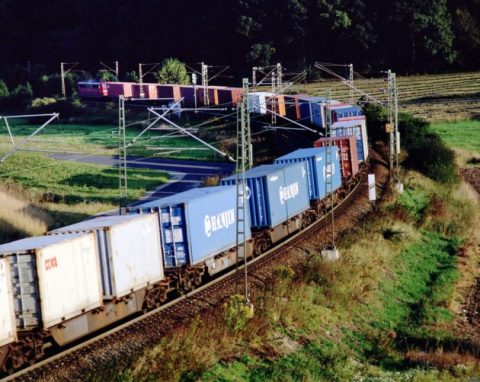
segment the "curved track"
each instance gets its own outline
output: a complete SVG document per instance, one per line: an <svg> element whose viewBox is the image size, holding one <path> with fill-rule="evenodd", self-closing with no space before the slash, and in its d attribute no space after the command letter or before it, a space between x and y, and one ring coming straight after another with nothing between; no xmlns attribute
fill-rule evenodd
<svg viewBox="0 0 480 382"><path fill-rule="evenodd" d="M47 379L52 380L84 380L86 375L94 370L101 364L105 366L125 357L142 352L145 347L152 346L165 336L185 319L195 316L202 311L215 306L221 301L237 291L243 280L243 265L237 269L233 270L190 292L156 309L90 339L76 346L66 349L14 374L7 377L3 381L34 381ZM297 247L299 243L318 232L330 222L330 215L326 215L301 231L285 240L275 247L248 262L248 272L253 278L260 269L264 268L292 248ZM336 217L344 213L356 199L366 191L365 172L354 189L333 209Z"/></svg>

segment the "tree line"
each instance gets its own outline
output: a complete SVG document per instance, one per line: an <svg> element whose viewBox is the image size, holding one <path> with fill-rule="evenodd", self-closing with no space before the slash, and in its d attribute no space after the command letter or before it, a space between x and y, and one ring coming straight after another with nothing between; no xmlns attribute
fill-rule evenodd
<svg viewBox="0 0 480 382"><path fill-rule="evenodd" d="M291 70L309 68L314 61L341 63L354 63L356 69L368 72L389 68L398 73L415 73L478 69L480 62L480 0L394 0L381 2L370 0L187 0L173 2L154 0L62 0L52 1L30 0L0 0L0 75L9 85L23 83L46 73L59 72L59 62L79 62L79 69L96 72L99 60L109 63L118 59L123 76L129 71L136 69L139 62L158 62L168 57L175 57L191 65L204 61L210 64L231 66L231 74L236 76L249 74L252 66L264 66L279 62Z"/></svg>

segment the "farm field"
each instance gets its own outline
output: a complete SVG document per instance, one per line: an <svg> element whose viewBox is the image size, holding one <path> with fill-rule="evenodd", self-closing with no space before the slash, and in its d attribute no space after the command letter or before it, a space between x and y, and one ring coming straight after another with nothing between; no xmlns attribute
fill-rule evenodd
<svg viewBox="0 0 480 382"><path fill-rule="evenodd" d="M430 121L461 120L470 119L480 114L480 72L467 72L461 73L431 75L397 76L399 111L411 113L415 116L424 118ZM310 84L293 86L290 91L315 95L325 96L327 89L331 89L331 98L350 103L350 88L337 80L326 79L322 81ZM356 76L354 80L354 86L382 102L387 102L386 85L385 77L379 78L367 78ZM361 93L353 93L353 103L357 102L361 97Z"/></svg>
<svg viewBox="0 0 480 382"><path fill-rule="evenodd" d="M447 144L455 148L474 152L480 155L480 121L477 120L457 121L452 122L434 123L431 125L433 130L438 133Z"/></svg>

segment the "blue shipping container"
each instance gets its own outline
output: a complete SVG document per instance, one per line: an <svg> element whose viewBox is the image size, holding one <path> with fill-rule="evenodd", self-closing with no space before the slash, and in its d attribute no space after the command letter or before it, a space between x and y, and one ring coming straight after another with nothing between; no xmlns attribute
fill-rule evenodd
<svg viewBox="0 0 480 382"><path fill-rule="evenodd" d="M321 97L306 96L299 99L301 121L305 123L311 123L319 127L323 127L323 116L321 104L325 99Z"/></svg>
<svg viewBox="0 0 480 382"><path fill-rule="evenodd" d="M255 228L260 228L273 227L283 222L309 208L309 199L307 185L306 166L303 162L293 164L277 164L260 166L249 170L245 173L248 190L249 204L250 208L251 226ZM236 184L236 175L225 178L220 183L230 185Z"/></svg>
<svg viewBox="0 0 480 382"><path fill-rule="evenodd" d="M193 189L188 191L130 208L128 213L143 213L158 212L164 258L165 268L172 268L184 265L196 265L226 250L236 246L236 187L226 187L218 186ZM245 224L246 240L250 239L250 225L248 207L247 205L247 218Z"/></svg>
<svg viewBox="0 0 480 382"><path fill-rule="evenodd" d="M311 200L318 200L324 198L327 192L326 188L327 166L326 161L327 147L320 147L316 148L311 148L299 149L275 160L276 163L290 163L303 162L307 165L308 184L309 196ZM340 161L337 146L331 146L332 156L331 171L333 175L332 186L332 191L336 190L341 187L341 180Z"/></svg>

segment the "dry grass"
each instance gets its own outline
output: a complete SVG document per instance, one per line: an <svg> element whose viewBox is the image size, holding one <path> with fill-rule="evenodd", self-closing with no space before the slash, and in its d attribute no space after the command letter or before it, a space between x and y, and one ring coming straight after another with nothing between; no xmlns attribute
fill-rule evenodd
<svg viewBox="0 0 480 382"><path fill-rule="evenodd" d="M0 190L0 219L3 229L0 228L0 230L17 231L27 235L39 235L47 231L48 226L52 223L51 217L46 213L40 209L35 207L28 202L21 200L9 195L5 192ZM5 234L5 232L0 232L0 234Z"/></svg>
<svg viewBox="0 0 480 382"><path fill-rule="evenodd" d="M405 360L410 363L424 365L424 366L433 367L440 370L446 370L455 371L461 364L465 368L478 368L480 365L479 359L473 356L456 352L445 352L441 350L438 350L434 352L409 351L406 353Z"/></svg>

